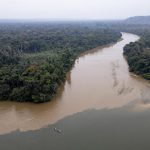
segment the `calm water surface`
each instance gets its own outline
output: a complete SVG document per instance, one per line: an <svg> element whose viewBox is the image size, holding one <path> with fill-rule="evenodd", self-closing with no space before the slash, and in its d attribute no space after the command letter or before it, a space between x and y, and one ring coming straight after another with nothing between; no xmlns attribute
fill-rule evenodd
<svg viewBox="0 0 150 150"><path fill-rule="evenodd" d="M67 79L65 85L61 87L57 96L50 102L38 105L27 103L0 102L0 135L4 134L9 133L9 138L15 136L16 139L18 134L25 134L29 133L29 137L31 137L30 132L20 133L23 131L29 131L31 130L42 129L38 131L31 131L31 133L34 132L41 135L37 135L42 137L41 132L47 133L48 128L49 129L48 125L56 123L59 120L63 118L74 114L78 112L82 112L86 110L93 109L97 112L99 110L103 115L103 108L107 109L109 113L114 109L114 115L113 117L119 117L118 114L124 114L124 109L123 108L130 104L134 105L131 111L138 112L134 115L138 117L139 112L144 111L149 109L150 93L150 85L148 82L141 78L129 73L127 63L122 54L123 52L123 47L128 43L133 42L139 39L139 37L133 34L123 33L122 38L123 40L118 42L115 44L102 48L98 48L86 54L81 56L77 59L73 68L68 74ZM71 130L69 134L71 137L75 134L80 132L72 133ZM3 144L5 143L5 135L3 135ZM85 116L85 122L90 122L90 118L86 120ZM77 123L77 127L82 124L83 126L82 122ZM102 116L101 114L101 118L98 119L104 121ZM17 132L10 133L10 132L18 130ZM50 140L55 141L51 136ZM105 134L104 139L108 137ZM76 122L72 121L75 126ZM124 120L128 121L127 117ZM92 125L89 128L91 131ZM105 131L105 128L100 128ZM114 131L109 131L113 133L114 135ZM1 142L0 144L0 148L2 146ZM92 119L91 121L97 122ZM40 128L44 128L45 126L45 130ZM106 129L108 132L108 127ZM116 112L121 112L119 113L115 113ZM130 116L128 112L128 116ZM115 130L117 131L117 127ZM57 139L57 135L53 135L56 136ZM32 141L33 143L36 141ZM128 122L127 125L129 126Z"/></svg>

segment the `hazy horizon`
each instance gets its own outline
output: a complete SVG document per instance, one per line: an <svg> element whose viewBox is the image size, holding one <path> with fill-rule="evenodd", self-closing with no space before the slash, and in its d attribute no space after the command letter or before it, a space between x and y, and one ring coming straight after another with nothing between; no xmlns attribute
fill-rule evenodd
<svg viewBox="0 0 150 150"><path fill-rule="evenodd" d="M135 0L129 1L131 0L125 0L127 1L121 0L116 2L115 0L60 0L31 0L33 1L27 0L6 0L2 2L0 2L0 19L11 20L27 20L34 20L32 19L41 20L120 20L125 19L129 17L136 16L145 16L150 14L150 10L149 8L150 4L150 0Z"/></svg>

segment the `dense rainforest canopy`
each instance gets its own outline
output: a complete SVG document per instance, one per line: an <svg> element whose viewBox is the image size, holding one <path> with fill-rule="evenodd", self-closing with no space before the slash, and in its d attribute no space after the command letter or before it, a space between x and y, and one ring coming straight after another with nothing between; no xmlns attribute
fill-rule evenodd
<svg viewBox="0 0 150 150"><path fill-rule="evenodd" d="M56 23L1 23L0 26L0 100L9 100L23 102L27 101L36 103L50 101L55 94L58 88L64 81L67 73L72 66L75 60L79 54L87 50L103 45L110 43L115 42L122 36L118 31L115 31L106 26L102 24L92 23L70 23L72 22L65 23Z"/></svg>

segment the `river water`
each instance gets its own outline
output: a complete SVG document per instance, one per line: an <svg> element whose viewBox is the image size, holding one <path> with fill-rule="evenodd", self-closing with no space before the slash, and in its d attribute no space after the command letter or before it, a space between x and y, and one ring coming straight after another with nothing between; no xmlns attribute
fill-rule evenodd
<svg viewBox="0 0 150 150"><path fill-rule="evenodd" d="M131 103L138 102L134 109L142 110L149 108L150 92L150 85L148 82L133 74L129 73L128 68L127 62L123 56L123 47L127 44L131 42L137 41L139 37L135 35L127 33L122 33L122 40L116 43L103 48L101 47L94 49L80 56L76 61L74 66L70 72L68 73L66 83L60 88L57 96L50 102L42 104L21 103L9 102L0 102L0 134L5 134L16 130L23 131L28 131L33 130L40 129L54 123L63 118L74 114L78 112L82 112L86 110L96 109L98 110L106 108L109 109L121 108Z"/></svg>

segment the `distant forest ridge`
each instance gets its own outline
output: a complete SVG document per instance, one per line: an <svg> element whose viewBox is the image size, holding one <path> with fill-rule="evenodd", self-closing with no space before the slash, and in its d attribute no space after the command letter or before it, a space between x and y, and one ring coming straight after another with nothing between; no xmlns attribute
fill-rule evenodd
<svg viewBox="0 0 150 150"><path fill-rule="evenodd" d="M146 16L135 16L127 18L128 19L121 20L115 19L117 20L112 19L114 20L109 19L111 20L89 20L91 19L87 20L89 19L85 20L81 20L67 19L49 19L51 18L43 19L0 19L0 23L35 23L39 22L40 24L40 22L59 23L68 22L66 23L71 22L71 23L75 22L73 23L86 22L84 23L90 22L88 23L93 22L97 22L110 23L110 22L114 23L118 22L117 23L134 24L140 24L144 25L142 24L148 25L146 24L150 25L150 15Z"/></svg>
<svg viewBox="0 0 150 150"><path fill-rule="evenodd" d="M125 21L125 23L132 24L149 24L150 26L150 15L148 16L138 16L127 18Z"/></svg>

